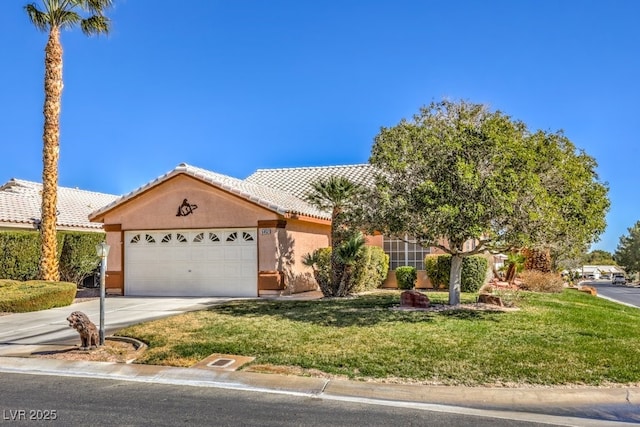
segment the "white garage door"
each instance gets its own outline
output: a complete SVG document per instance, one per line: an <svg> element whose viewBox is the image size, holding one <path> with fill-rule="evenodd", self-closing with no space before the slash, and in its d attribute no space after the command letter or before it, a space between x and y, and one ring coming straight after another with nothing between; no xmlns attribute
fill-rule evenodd
<svg viewBox="0 0 640 427"><path fill-rule="evenodd" d="M125 295L163 296L257 296L257 244L256 229L205 229L199 230L145 231L125 231Z"/></svg>

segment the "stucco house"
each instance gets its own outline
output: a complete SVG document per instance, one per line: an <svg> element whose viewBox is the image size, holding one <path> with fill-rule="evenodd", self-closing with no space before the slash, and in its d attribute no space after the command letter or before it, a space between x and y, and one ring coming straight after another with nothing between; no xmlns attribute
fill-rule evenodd
<svg viewBox="0 0 640 427"><path fill-rule="evenodd" d="M92 212L88 217L91 222L103 223L107 241L111 248L108 258L106 284L108 293L130 295L178 296L241 296L252 297L277 293L294 293L317 288L311 269L302 263L302 257L317 248L330 246L330 214L319 210L303 200L310 187L310 183L322 177L341 175L361 184L372 181L372 168L368 165L272 169L262 169L242 180L181 163L174 169L126 195ZM391 257L391 268L401 265L416 265L419 269L429 249L381 236L370 236L366 243L383 247Z"/></svg>
<svg viewBox="0 0 640 427"><path fill-rule="evenodd" d="M583 265L583 266L575 270L581 277L586 278L595 279L597 280L602 278L609 279L615 274L626 274L623 268L616 265Z"/></svg>

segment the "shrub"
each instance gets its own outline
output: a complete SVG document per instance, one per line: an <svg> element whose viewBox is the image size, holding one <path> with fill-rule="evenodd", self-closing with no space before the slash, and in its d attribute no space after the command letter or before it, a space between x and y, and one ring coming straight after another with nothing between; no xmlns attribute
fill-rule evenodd
<svg viewBox="0 0 640 427"><path fill-rule="evenodd" d="M411 266L403 266L396 268L395 273L398 286L399 289L414 289L417 278L417 271L415 267Z"/></svg>
<svg viewBox="0 0 640 427"><path fill-rule="evenodd" d="M520 287L525 290L536 292L557 293L562 292L564 287L564 282L560 275L556 273L546 273L536 270L525 270L518 276L522 283Z"/></svg>
<svg viewBox="0 0 640 427"><path fill-rule="evenodd" d="M375 246L365 246L358 257L353 278L354 282L353 292L361 292L371 290L378 288L382 285L388 274L389 262L389 258L382 248Z"/></svg>
<svg viewBox="0 0 640 427"><path fill-rule="evenodd" d="M479 288L483 285L487 277L488 261L484 256L471 256L469 257L464 257L462 265L461 290L463 292L477 292Z"/></svg>
<svg viewBox="0 0 640 427"><path fill-rule="evenodd" d="M20 281L32 280L38 277L40 250L40 237L38 233L34 231L22 231L18 232L0 232L0 249L2 256L0 259L0 278L10 279Z"/></svg>
<svg viewBox="0 0 640 427"><path fill-rule="evenodd" d="M461 292L476 292L485 283L488 266L488 261L485 257L477 255L478 256L468 256L463 258L461 280ZM426 255L424 262L426 272L435 288L448 288L450 279L451 259L451 255Z"/></svg>
<svg viewBox="0 0 640 427"><path fill-rule="evenodd" d="M352 292L360 292L375 289L381 286L386 278L388 273L389 260L388 256L380 247L370 246L364 246L361 252L357 256L354 268L354 272L350 279L353 283ZM329 289L331 285L331 247L317 249L312 253L305 256L303 262L304 264L312 267L314 271L314 277L324 295L331 294Z"/></svg>
<svg viewBox="0 0 640 427"><path fill-rule="evenodd" d="M77 287L75 283L63 282L27 281L0 280L0 311L13 312L24 312L37 311L57 307L63 307L71 304L76 294Z"/></svg>
<svg viewBox="0 0 640 427"><path fill-rule="evenodd" d="M80 286L83 280L94 272L99 264L100 260L97 256L95 246L104 240L105 236L101 233L63 232L63 244L60 256L60 264L59 268L62 281L73 282Z"/></svg>
<svg viewBox="0 0 640 427"><path fill-rule="evenodd" d="M40 234L36 231L0 232L0 250L3 255L0 259L0 279L9 279L21 281L36 280L38 276L40 253ZM74 282L78 284L97 267L99 260L95 253L95 245L104 240L104 233L80 232L57 232L59 267L62 281Z"/></svg>
<svg viewBox="0 0 640 427"><path fill-rule="evenodd" d="M425 257L424 264L426 273L435 289L444 288L448 288L449 283L450 261L447 256L430 254Z"/></svg>
<svg viewBox="0 0 640 427"><path fill-rule="evenodd" d="M315 280L325 296L332 295L331 284L331 248L329 247L317 249L311 253L304 255L302 260L303 264L312 267Z"/></svg>

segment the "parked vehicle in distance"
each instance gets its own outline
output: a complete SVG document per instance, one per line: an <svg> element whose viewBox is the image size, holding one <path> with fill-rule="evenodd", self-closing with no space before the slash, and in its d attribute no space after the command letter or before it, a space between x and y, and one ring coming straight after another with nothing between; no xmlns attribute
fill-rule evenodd
<svg viewBox="0 0 640 427"><path fill-rule="evenodd" d="M613 276L612 280L612 284L626 284L626 279L624 275L624 274L619 273L615 273Z"/></svg>

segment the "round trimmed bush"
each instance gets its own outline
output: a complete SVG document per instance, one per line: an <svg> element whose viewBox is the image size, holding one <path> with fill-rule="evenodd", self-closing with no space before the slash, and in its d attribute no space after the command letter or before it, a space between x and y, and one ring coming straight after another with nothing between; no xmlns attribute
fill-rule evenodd
<svg viewBox="0 0 640 427"><path fill-rule="evenodd" d="M401 266L396 269L395 273L398 286L399 289L408 290L413 289L417 280L417 271L415 267L411 266Z"/></svg>

